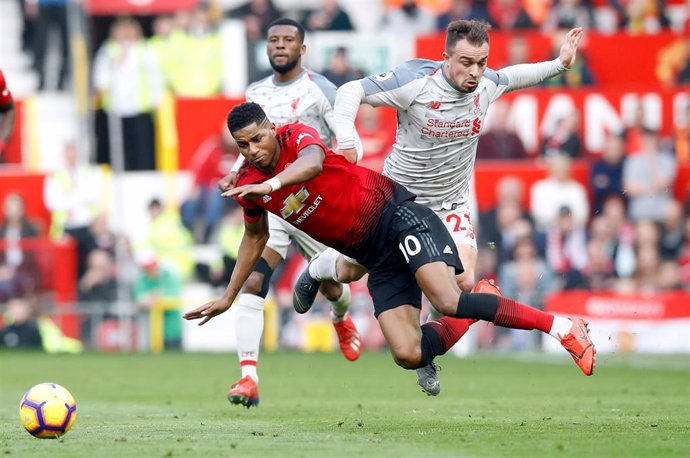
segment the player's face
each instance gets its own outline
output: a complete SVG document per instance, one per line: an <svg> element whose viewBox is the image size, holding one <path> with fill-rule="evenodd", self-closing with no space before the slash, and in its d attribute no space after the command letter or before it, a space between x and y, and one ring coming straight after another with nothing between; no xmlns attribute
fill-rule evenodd
<svg viewBox="0 0 690 458"><path fill-rule="evenodd" d="M275 135L276 131L275 125L267 121L263 121L260 125L253 123L232 133L240 152L246 159L251 164L263 172L269 173L273 171L278 159L278 147Z"/></svg>
<svg viewBox="0 0 690 458"><path fill-rule="evenodd" d="M267 38L268 42L267 47L267 52L270 64L274 71L283 74L293 70L300 62L301 57L306 50L306 46L300 41L298 29L296 27L288 25L278 25L271 27L268 31Z"/></svg>
<svg viewBox="0 0 690 458"><path fill-rule="evenodd" d="M484 43L480 46L474 45L463 39L457 41L454 48L443 53L445 61L444 70L450 81L459 89L464 92L471 93L476 89L483 74L486 68L489 52L489 47L488 43Z"/></svg>

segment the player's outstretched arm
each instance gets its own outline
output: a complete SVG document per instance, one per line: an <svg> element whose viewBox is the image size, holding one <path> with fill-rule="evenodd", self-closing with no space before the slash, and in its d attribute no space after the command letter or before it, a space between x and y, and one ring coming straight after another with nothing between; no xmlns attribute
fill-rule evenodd
<svg viewBox="0 0 690 458"><path fill-rule="evenodd" d="M321 173L325 154L324 150L320 146L314 145L309 145L300 150L297 159L280 173L263 183L247 185L237 187L223 193L223 197L237 196L242 198L255 199L271 193L283 187L305 182L313 178Z"/></svg>
<svg viewBox="0 0 690 458"><path fill-rule="evenodd" d="M501 83L502 76L507 78L507 86L506 91L511 91L536 85L547 79L563 73L573 66L575 61L577 52L577 48L583 35L583 30L580 28L574 28L566 34L564 42L561 47L559 57L553 60L529 64L521 64L509 66L502 69L498 72L500 84L506 84L505 82Z"/></svg>
<svg viewBox="0 0 690 458"><path fill-rule="evenodd" d="M262 252L269 238L268 221L265 211L258 221L253 223L245 222L245 231L239 247L236 265L232 273L231 278L225 292L221 298L207 303L184 314L183 318L187 320L203 319L198 325L203 325L214 317L228 310L241 290L242 286L250 275Z"/></svg>

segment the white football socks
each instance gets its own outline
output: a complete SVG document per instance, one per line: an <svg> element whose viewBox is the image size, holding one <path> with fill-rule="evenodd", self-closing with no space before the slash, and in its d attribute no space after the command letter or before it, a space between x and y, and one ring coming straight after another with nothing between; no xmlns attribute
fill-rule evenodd
<svg viewBox="0 0 690 458"><path fill-rule="evenodd" d="M348 284L342 284L343 289L340 297L337 301L331 302L332 310L332 318L333 322L339 322L344 320L349 309L351 300L351 295L350 288Z"/></svg>
<svg viewBox="0 0 690 458"><path fill-rule="evenodd" d="M573 322L569 319L565 317L554 316L554 320L549 334L555 338L560 342L561 338L570 332Z"/></svg>
<svg viewBox="0 0 690 458"><path fill-rule="evenodd" d="M248 294L241 294L234 308L236 316L235 328L237 340L237 352L243 377L250 375L258 384L258 378L256 364L258 360L261 340L264 324L264 307L265 299L259 296Z"/></svg>
<svg viewBox="0 0 690 458"><path fill-rule="evenodd" d="M317 280L337 280L336 262L339 255L339 252L331 248L328 248L312 261L309 265L309 272L312 277Z"/></svg>

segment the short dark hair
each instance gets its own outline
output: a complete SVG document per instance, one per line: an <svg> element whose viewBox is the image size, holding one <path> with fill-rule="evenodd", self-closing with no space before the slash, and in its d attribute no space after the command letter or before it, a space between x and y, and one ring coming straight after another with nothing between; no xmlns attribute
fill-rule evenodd
<svg viewBox="0 0 690 458"><path fill-rule="evenodd" d="M302 25L298 22L292 19L285 17L281 17L271 22L266 30L270 30L273 26L286 25L295 27L298 31L298 35L300 43L304 43L305 35L305 30Z"/></svg>
<svg viewBox="0 0 690 458"><path fill-rule="evenodd" d="M453 49L458 41L465 39L471 44L476 46L480 46L485 43L489 43L489 36L488 32L492 26L488 23L483 21L473 20L457 20L448 24L446 31L446 51Z"/></svg>
<svg viewBox="0 0 690 458"><path fill-rule="evenodd" d="M267 119L266 115L260 105L252 102L246 102L235 106L230 112L227 117L227 124L228 128L231 133L235 132L254 123L259 125Z"/></svg>

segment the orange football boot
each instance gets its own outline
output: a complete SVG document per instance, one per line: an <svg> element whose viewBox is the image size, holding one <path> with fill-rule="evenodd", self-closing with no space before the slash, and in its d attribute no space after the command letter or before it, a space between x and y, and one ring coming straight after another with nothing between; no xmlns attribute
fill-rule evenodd
<svg viewBox="0 0 690 458"><path fill-rule="evenodd" d="M233 385L231 387L228 393L227 397L230 403L242 405L248 408L252 406L258 406L259 402L258 386L254 380L249 376L245 376Z"/></svg>
<svg viewBox="0 0 690 458"><path fill-rule="evenodd" d="M361 353L361 339L357 329L348 312L346 318L338 322L333 322L333 324L337 334L341 351L346 359L350 361L354 361L358 359Z"/></svg>
<svg viewBox="0 0 690 458"><path fill-rule="evenodd" d="M595 359L596 350L592 341L589 335L588 323L579 318L570 318L573 324L569 332L563 336L559 336L562 345L571 355L575 362L585 375L589 376L592 375L595 367Z"/></svg>

